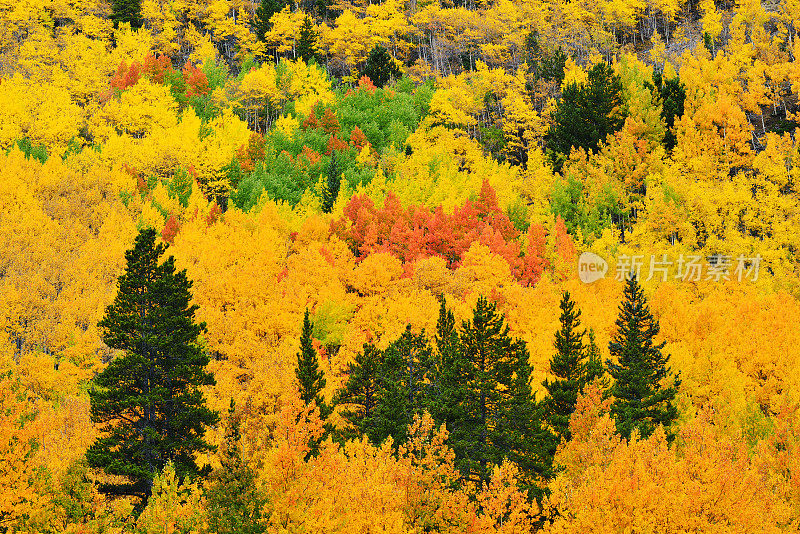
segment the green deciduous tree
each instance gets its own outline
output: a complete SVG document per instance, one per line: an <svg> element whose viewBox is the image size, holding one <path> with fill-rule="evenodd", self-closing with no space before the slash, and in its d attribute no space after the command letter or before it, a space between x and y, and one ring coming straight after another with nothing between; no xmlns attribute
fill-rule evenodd
<svg viewBox="0 0 800 534"><path fill-rule="evenodd" d="M629 439L633 430L637 429L641 437L649 437L659 424L668 427L676 420L678 413L674 401L680 381L678 377L673 375L667 365L669 356L662 353L665 342L656 343L655 339L660 329L658 322L651 314L641 287L632 275L627 281L624 291L624 301L620 304L618 317L616 321L617 333L609 345L610 354L616 358L616 362L608 360L607 365L614 382L609 392L614 398L611 408L611 413L616 422L618 433Z"/></svg>
<svg viewBox="0 0 800 534"><path fill-rule="evenodd" d="M127 268L119 279L117 296L98 325L102 330L103 340L109 347L123 351L95 379L90 395L92 421L100 426L101 435L85 453L90 466L103 469L107 474L127 477L131 484L106 487L108 491L142 496L146 499L151 493L153 478L171 461L179 478L199 474L194 455L213 449L204 439L205 427L217 423L218 415L207 407L199 387L215 384L214 377L205 369L209 359L197 340L205 328L205 323L195 323L194 316L198 306L190 304L192 282L187 279L185 271L176 272L173 256L158 264L167 245L156 243L156 231L146 228L136 237L133 249L126 252Z"/></svg>

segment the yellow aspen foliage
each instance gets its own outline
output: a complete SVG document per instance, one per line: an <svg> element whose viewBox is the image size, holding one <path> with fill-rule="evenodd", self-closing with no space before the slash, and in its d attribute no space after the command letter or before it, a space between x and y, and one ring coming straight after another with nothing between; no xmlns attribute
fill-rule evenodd
<svg viewBox="0 0 800 534"><path fill-rule="evenodd" d="M231 186L222 168L233 159L239 147L246 144L251 134L246 124L235 115L231 109L226 109L206 126L212 133L203 137L199 147L198 159L195 160L194 169L197 174L197 180L205 194L227 195Z"/></svg>
<svg viewBox="0 0 800 534"><path fill-rule="evenodd" d="M258 121L258 113L266 107L271 113L265 126L269 127L272 121L281 116L278 112L289 102L294 101L296 114L302 117L307 116L316 103L326 104L333 101L334 96L324 71L314 64L308 65L301 58L295 61L285 59L281 64L281 69L277 69L273 63L266 63L259 68L249 71L235 90L235 94L239 105L245 110L248 123L258 132L262 127Z"/></svg>
<svg viewBox="0 0 800 534"><path fill-rule="evenodd" d="M300 28L304 20L308 15L300 10L293 10L288 5L280 11L274 14L270 20L272 26L265 36L265 42L268 49L273 50L282 55L288 52L294 52Z"/></svg>
<svg viewBox="0 0 800 534"><path fill-rule="evenodd" d="M652 151L660 148L666 130L664 122L660 115L661 111L660 107L654 99L651 87L653 76L653 68L638 60L634 55L625 54L615 66L617 73L622 81L624 98L628 118L643 124L645 128L644 135L648 142L648 148Z"/></svg>
<svg viewBox="0 0 800 534"><path fill-rule="evenodd" d="M152 53L155 49L154 39L150 30L144 28L132 29L128 23L120 23L118 28L114 30L113 40L116 45L111 52L112 63L115 67L123 61L130 63L136 61L142 64L145 57Z"/></svg>
<svg viewBox="0 0 800 534"><path fill-rule="evenodd" d="M95 326L106 303L107 293L113 291L125 244L133 231L133 221L104 174L98 171L84 176L65 168L58 158L50 158L44 166L34 160L27 160L16 150L2 157L0 197L3 208L0 212L0 243L6 253L0 258L0 267L6 275L0 283L0 305L6 309L11 321L9 327L17 352L38 350L70 360L78 369L68 366L60 367L58 380L68 385L71 379L86 377L85 373L100 362L101 345ZM72 378L65 376L68 372L75 374Z"/></svg>
<svg viewBox="0 0 800 534"><path fill-rule="evenodd" d="M534 526L534 521L538 513L538 506L529 500L526 492L520 490L518 486L519 470L515 464L505 461L502 465L494 467L489 483L477 494L476 499L481 512L477 522L479 530L486 532L495 532L499 534L521 534L531 532Z"/></svg>
<svg viewBox="0 0 800 534"><path fill-rule="evenodd" d="M424 531L433 531L445 533L463 532L464 525L475 524L475 509L466 488L458 488L459 475L454 466L454 454L446 442L448 435L445 424L437 429L432 418L426 411L421 415L415 415L413 422L409 427L409 440L404 444L400 444L398 454L403 467L404 476L400 479L399 489L404 495L404 511L406 528L411 532Z"/></svg>
<svg viewBox="0 0 800 534"><path fill-rule="evenodd" d="M31 109L28 105L27 87L20 75L16 75L12 78L6 79L0 85L0 98L5 104L0 108L0 149L8 150L13 142L24 137L24 132L28 131L32 123Z"/></svg>
<svg viewBox="0 0 800 534"><path fill-rule="evenodd" d="M112 98L99 112L94 118L93 133L102 142L106 142L113 134L129 136L134 139L140 139L154 134L162 135L163 131L175 127L178 123L177 111L178 107L168 88L162 85L151 83L148 79L143 79L122 93L119 98Z"/></svg>
<svg viewBox="0 0 800 534"><path fill-rule="evenodd" d="M179 24L175 12L172 8L172 4L162 0L143 0L141 6L143 19L147 20L152 32L154 43L153 49L160 54L171 55L177 51L179 46L178 37Z"/></svg>
<svg viewBox="0 0 800 534"><path fill-rule="evenodd" d="M349 284L361 295L376 295L389 291L394 282L400 279L403 269L400 260L388 253L376 253L370 255L363 261L358 266L353 272L352 276L349 280Z"/></svg>
<svg viewBox="0 0 800 534"><path fill-rule="evenodd" d="M403 12L403 4L397 0L389 0L381 3L369 4L362 10L345 9L337 18L332 27L322 26L320 49L332 56L332 65L334 69L345 74L345 80L356 81L357 75L351 75L357 65L364 61L372 48L378 44L396 52L398 46L404 46L397 38L409 30L407 20Z"/></svg>
<svg viewBox="0 0 800 534"><path fill-rule="evenodd" d="M421 203L431 208L441 205L445 211L451 211L454 207L463 204L463 199L480 192L485 179L495 191L500 206L503 210L516 198L523 182L523 177L518 167L498 163L493 159L485 156L479 144L462 133L439 126L428 129L422 126L406 140L413 153L403 158L398 164L396 177L386 185L400 200L403 205L417 204ZM379 186L380 180L364 188L367 193ZM381 190L378 196L382 199L385 193Z"/></svg>
<svg viewBox="0 0 800 534"><path fill-rule="evenodd" d="M112 56L108 51L106 42L96 39L92 39L83 34L65 35L61 38L59 57L60 66L65 75L53 80L61 89L66 89L75 103L87 109L88 114L94 112L94 108L104 93L108 91L109 77L120 64L114 63Z"/></svg>
<svg viewBox="0 0 800 534"><path fill-rule="evenodd" d="M551 486L550 504L560 512L546 532L581 532L590 529L597 532L616 532L624 529L659 531L667 529L686 530L697 529L706 532L778 532L788 518L787 510L775 496L773 486L764 483L757 464L750 458L743 441L716 436L714 426L700 419L684 427L681 432L685 445L683 449L668 447L663 429L658 429L649 439L641 440L635 434L627 443L614 434L614 423L606 413L607 405L602 402L600 388L592 385L578 403L570 425L574 438L556 454L556 462L564 467Z"/></svg>
<svg viewBox="0 0 800 534"><path fill-rule="evenodd" d="M149 498L146 506L137 520L136 525L137 532L145 534L160 534L174 532L179 532L189 534L198 534L203 532L204 523L201 500L201 493L196 483L180 483L173 466L170 462L158 476L153 480L152 494Z"/></svg>
<svg viewBox="0 0 800 534"><path fill-rule="evenodd" d="M0 524L14 528L18 522L38 508L39 498L33 487L33 479L36 466L34 456L37 444L35 438L39 423L32 419L35 414L35 405L29 401L26 393L7 372L0 379L0 486Z"/></svg>
<svg viewBox="0 0 800 534"><path fill-rule="evenodd" d="M713 0L701 0L699 7L703 11L702 24L703 32L709 34L712 40L717 40L722 31L722 23L720 13L717 11Z"/></svg>
<svg viewBox="0 0 800 534"><path fill-rule="evenodd" d="M0 98L5 103L0 113L0 147L8 149L13 141L25 137L29 138L34 145L45 145L50 154L61 156L72 138L76 136L83 120L83 114L79 107L71 100L69 94L50 85L41 85L30 82L18 74L0 84Z"/></svg>
<svg viewBox="0 0 800 534"><path fill-rule="evenodd" d="M488 246L476 242L472 244L468 251L464 254L462 263L455 272L455 286L461 289L460 293L478 296L491 294L502 290L509 285L516 283L511 273L511 269L505 259L497 254L492 253Z"/></svg>

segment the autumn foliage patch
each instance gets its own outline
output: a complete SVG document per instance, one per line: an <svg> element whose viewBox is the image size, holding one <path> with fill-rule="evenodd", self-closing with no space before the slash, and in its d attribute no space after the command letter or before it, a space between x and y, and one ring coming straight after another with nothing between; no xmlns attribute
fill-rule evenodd
<svg viewBox="0 0 800 534"><path fill-rule="evenodd" d="M520 233L499 207L494 189L485 180L477 200L469 200L448 214L439 206L433 210L415 204L404 209L394 194L388 194L382 207L377 207L367 195L354 195L346 205L343 217L332 223L331 231L347 242L357 257L362 259L372 253L387 252L407 263L434 256L445 258L450 268L458 268L465 252L476 242L485 245L494 253L504 258L517 279L526 284L535 284L549 265L545 252L546 232L541 226L535 224L529 232L528 244L523 255L520 240ZM564 229L559 237L556 223L556 232L561 241L569 238Z"/></svg>

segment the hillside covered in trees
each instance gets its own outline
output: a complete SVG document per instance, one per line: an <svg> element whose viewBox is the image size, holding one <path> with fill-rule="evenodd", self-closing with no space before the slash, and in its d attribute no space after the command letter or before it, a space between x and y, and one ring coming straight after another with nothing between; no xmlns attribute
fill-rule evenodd
<svg viewBox="0 0 800 534"><path fill-rule="evenodd" d="M348 0L0 0L0 532L37 533L598 532L797 532L800 527L800 66L799 1L615 0L374 1Z"/></svg>

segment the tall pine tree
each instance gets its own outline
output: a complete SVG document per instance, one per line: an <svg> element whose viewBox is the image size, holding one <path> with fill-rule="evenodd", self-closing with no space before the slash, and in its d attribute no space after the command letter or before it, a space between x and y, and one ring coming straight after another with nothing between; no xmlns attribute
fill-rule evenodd
<svg viewBox="0 0 800 534"><path fill-rule="evenodd" d="M354 361L348 365L346 372L348 378L343 388L338 391L334 400L335 405L347 405L346 409L341 412L342 417L350 424L350 428L341 431L341 438L350 439L365 434L372 439L376 434L375 421L377 404L379 400L379 370L383 356L382 352L369 342L363 346L363 350L356 356Z"/></svg>
<svg viewBox="0 0 800 534"><path fill-rule="evenodd" d="M141 18L142 0L111 0L111 4L112 12L110 17L116 29L120 23L129 23L133 29L140 28L143 22Z"/></svg>
<svg viewBox="0 0 800 534"><path fill-rule="evenodd" d="M656 343L655 339L660 330L658 322L651 314L642 289L634 276L629 276L624 291L624 300L619 307L619 315L616 321L617 333L609 345L609 352L617 361L608 360L607 364L614 383L609 392L615 398L610 409L620 435L629 439L633 430L637 429L641 437L649 437L659 424L668 427L676 420L678 413L674 402L680 381L678 377L672 375L667 365L669 357L662 352L665 342Z"/></svg>
<svg viewBox="0 0 800 534"><path fill-rule="evenodd" d="M193 321L197 306L190 304L192 282L187 279L185 270L176 273L173 256L159 264L167 245L156 243L156 231L146 228L137 235L133 249L126 252L127 268L119 278L117 296L98 325L102 330L103 341L110 347L122 351L95 379L90 395L92 421L99 425L101 436L86 451L89 466L103 469L107 474L128 477L129 484L104 487L107 492L142 496L145 501L152 491L153 478L171 461L180 477L197 475L199 471L194 455L213 449L204 439L205 428L217 422L218 415L207 407L200 388L216 383L206 367L210 359L198 343L198 337L205 329L205 324Z"/></svg>
<svg viewBox="0 0 800 534"><path fill-rule="evenodd" d="M450 442L453 443L453 436L463 435L467 417L465 409L465 390L464 386L467 374L467 366L459 347L458 332L456 328L456 322L452 311L448 309L444 297L441 297L440 306L436 335L434 339L436 354L433 362L431 390L427 403L427 409L437 424L445 424L450 434Z"/></svg>
<svg viewBox="0 0 800 534"><path fill-rule="evenodd" d="M371 345L365 345L364 350L348 368L348 380L337 395L337 403L346 404L347 408L343 415L361 434L366 434L373 443L380 444L391 436L396 444L406 442L408 427L412 422L415 414L420 414L426 409L430 386L430 371L432 363L432 351L424 333L414 334L408 326L402 336L382 351Z"/></svg>
<svg viewBox="0 0 800 534"><path fill-rule="evenodd" d="M309 312L306 307L301 335L300 350L297 355L297 366L295 371L299 386L300 399L307 405L313 401L319 410L321 419L325 421L332 412L332 408L326 403L322 394L326 384L324 373L320 368L317 351L313 346L313 325L310 320ZM323 435L311 440L309 444L309 456L315 456L318 452L320 443L329 435L332 429L331 424L325 423L326 430Z"/></svg>
<svg viewBox="0 0 800 534"><path fill-rule="evenodd" d="M341 184L341 170L337 160L336 151L332 151L331 156L331 160L328 166L327 173L327 179L323 187L321 208L324 213L330 213L338 197Z"/></svg>
<svg viewBox="0 0 800 534"><path fill-rule="evenodd" d="M368 55L364 67L361 74L369 77L373 84L377 87L381 88L393 78L399 78L401 73L394 60L386 48L380 45L375 45Z"/></svg>
<svg viewBox="0 0 800 534"><path fill-rule="evenodd" d="M409 325L400 338L392 343L383 353L379 368L378 395L376 406L372 438L375 443L381 443L390 435L396 443L404 443L408 436L408 426L413 422L414 416L423 412L427 403L432 355L432 351L424 332L415 335Z"/></svg>
<svg viewBox="0 0 800 534"><path fill-rule="evenodd" d="M304 19L299 31L299 36L296 48L298 56L303 59L304 62L308 63L312 60L315 60L317 56L316 48L316 44L319 34L313 22L308 15Z"/></svg>
<svg viewBox="0 0 800 534"><path fill-rule="evenodd" d="M258 488L255 472L243 458L240 442L241 441L240 420L236 413L234 401L231 402L226 423L225 439L222 449L221 465L212 475L210 483L206 490L209 531L219 534L259 534L265 532L266 528L263 521L262 510L265 500Z"/></svg>
<svg viewBox="0 0 800 534"><path fill-rule="evenodd" d="M598 369L596 360L589 360L588 348L584 344L585 331L580 330L580 312L571 299L569 292L564 292L560 305L560 328L556 333L554 345L556 351L550 362L550 371L556 378L552 381L546 379L543 384L547 394L542 404L544 419L556 438L556 445L563 440L570 440L569 422L576 405L578 396L583 390L586 384L602 375L602 368Z"/></svg>
<svg viewBox="0 0 800 534"><path fill-rule="evenodd" d="M299 384L299 392L302 400L306 405L315 400L323 418L329 416L329 410L322 396L322 392L326 384L324 373L319 367L319 363L317 351L313 346L313 325L310 320L309 312L307 308L305 311L300 343L300 350L297 355L297 366L295 371Z"/></svg>
<svg viewBox="0 0 800 534"><path fill-rule="evenodd" d="M462 397L464 419L453 429L450 441L456 455L456 464L464 476L485 482L489 480L492 465L498 465L506 458L512 458L520 465L523 477L532 479L543 468L539 455L541 434L536 416L536 409L529 382L531 371L525 342L510 338L508 327L494 305L481 296L473 312L472 320L463 322L459 338L459 366L463 366L462 391L456 395Z"/></svg>
<svg viewBox="0 0 800 534"><path fill-rule="evenodd" d="M625 115L622 109L623 100L621 79L614 72L612 67L604 63L598 63L589 71L586 84L569 83L564 89L561 98L553 115L553 123L546 136L547 145L552 152L552 157L558 171L570 153L572 147L580 147L588 152L597 151L600 142L605 140L607 135L616 132L624 125Z"/></svg>

